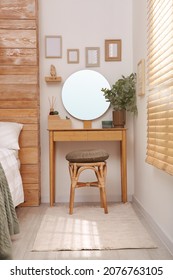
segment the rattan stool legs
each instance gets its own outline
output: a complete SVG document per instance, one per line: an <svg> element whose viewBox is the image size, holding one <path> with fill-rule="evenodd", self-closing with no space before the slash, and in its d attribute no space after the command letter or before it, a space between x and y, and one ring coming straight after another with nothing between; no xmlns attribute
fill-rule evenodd
<svg viewBox="0 0 173 280"><path fill-rule="evenodd" d="M105 186L105 182L107 169L106 162L102 162L82 163L75 163L69 162L69 169L71 181L70 197L69 210L69 214L73 214L75 191L76 188L85 187L98 187L100 191L100 195L101 205L104 209L105 214L107 214L108 213L106 195ZM97 181L93 182L81 182L79 181L79 177L82 172L88 169L90 169L94 171L97 179Z"/></svg>

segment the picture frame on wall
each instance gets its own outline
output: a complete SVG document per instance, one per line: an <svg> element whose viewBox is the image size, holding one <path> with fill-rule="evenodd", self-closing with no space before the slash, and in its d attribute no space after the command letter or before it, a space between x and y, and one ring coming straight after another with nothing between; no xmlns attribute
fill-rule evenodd
<svg viewBox="0 0 173 280"><path fill-rule="evenodd" d="M45 57L48 58L62 58L62 36L45 36Z"/></svg>
<svg viewBox="0 0 173 280"><path fill-rule="evenodd" d="M138 62L137 67L137 93L140 97L141 96L145 95L145 59L142 59Z"/></svg>
<svg viewBox="0 0 173 280"><path fill-rule="evenodd" d="M100 65L100 48L98 47L86 47L85 51L86 53L86 67L99 67Z"/></svg>
<svg viewBox="0 0 173 280"><path fill-rule="evenodd" d="M122 41L119 39L106 39L105 42L105 61L121 61L122 51L121 52L122 48Z"/></svg>
<svg viewBox="0 0 173 280"><path fill-rule="evenodd" d="M67 49L67 63L69 64L73 64L77 63L75 64L79 63L79 49Z"/></svg>

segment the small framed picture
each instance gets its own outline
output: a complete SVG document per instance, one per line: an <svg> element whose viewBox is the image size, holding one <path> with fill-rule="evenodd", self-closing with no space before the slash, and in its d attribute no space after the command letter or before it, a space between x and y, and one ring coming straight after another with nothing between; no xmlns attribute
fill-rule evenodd
<svg viewBox="0 0 173 280"><path fill-rule="evenodd" d="M86 67L99 67L100 65L100 48L98 47L86 47Z"/></svg>
<svg viewBox="0 0 173 280"><path fill-rule="evenodd" d="M67 49L67 63L72 64L79 63L79 49Z"/></svg>
<svg viewBox="0 0 173 280"><path fill-rule="evenodd" d="M142 59L138 62L137 69L137 93L140 97L141 96L145 94L145 61L146 60Z"/></svg>
<svg viewBox="0 0 173 280"><path fill-rule="evenodd" d="M48 58L61 58L62 56L62 37L60 36L45 36L45 57Z"/></svg>
<svg viewBox="0 0 173 280"><path fill-rule="evenodd" d="M122 43L120 39L116 40L112 39L113 40L105 40L105 61L121 61L121 53Z"/></svg>

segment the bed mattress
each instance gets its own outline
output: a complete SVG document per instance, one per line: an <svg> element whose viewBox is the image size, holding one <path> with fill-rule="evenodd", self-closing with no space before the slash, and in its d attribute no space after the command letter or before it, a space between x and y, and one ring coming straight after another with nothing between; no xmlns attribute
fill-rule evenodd
<svg viewBox="0 0 173 280"><path fill-rule="evenodd" d="M19 165L19 160L16 154L16 152L17 151L4 148L0 148L0 162L4 171L9 187L12 197L14 205L14 207L24 202L24 195L22 182L21 175L19 169L20 163Z"/></svg>

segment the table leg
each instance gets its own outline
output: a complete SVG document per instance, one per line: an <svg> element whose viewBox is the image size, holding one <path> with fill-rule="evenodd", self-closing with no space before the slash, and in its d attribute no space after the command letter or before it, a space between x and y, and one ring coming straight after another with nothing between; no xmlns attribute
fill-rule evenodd
<svg viewBox="0 0 173 280"><path fill-rule="evenodd" d="M122 198L122 202L127 202L127 162L126 145L126 131L124 131L126 130L122 131L122 141L120 142L120 146L121 162L121 188Z"/></svg>
<svg viewBox="0 0 173 280"><path fill-rule="evenodd" d="M55 201L55 142L53 140L53 131L49 131L49 170L50 186L50 206L52 207Z"/></svg>

